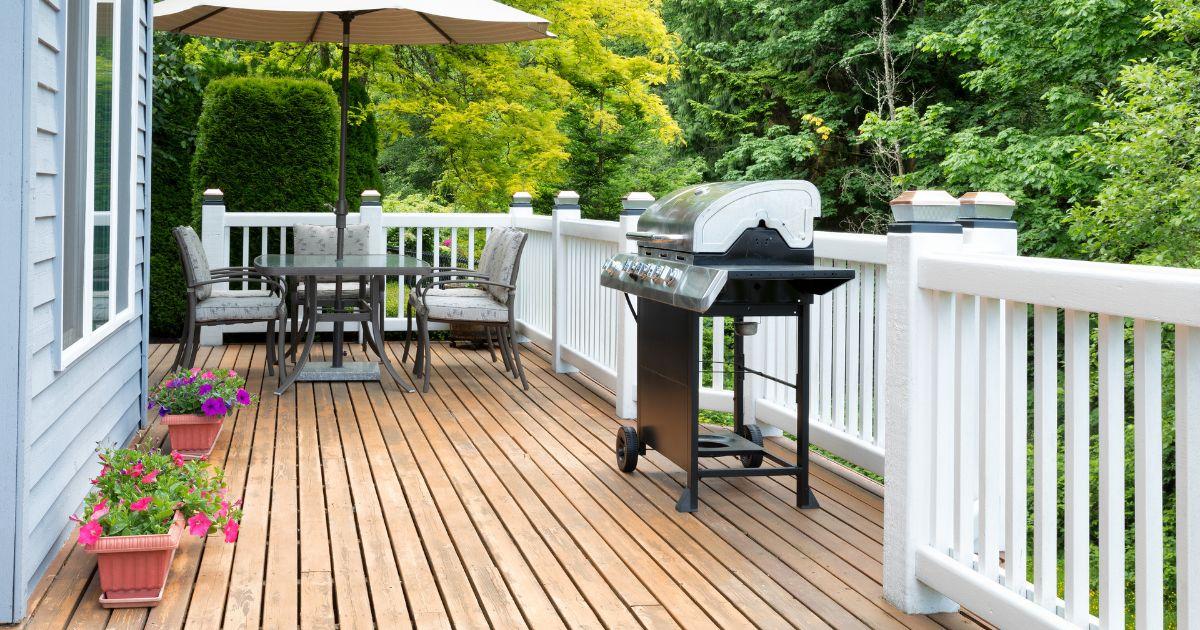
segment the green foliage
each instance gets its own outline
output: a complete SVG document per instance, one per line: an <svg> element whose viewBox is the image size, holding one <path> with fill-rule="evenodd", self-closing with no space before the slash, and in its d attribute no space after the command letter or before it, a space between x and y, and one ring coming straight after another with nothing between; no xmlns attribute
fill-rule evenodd
<svg viewBox="0 0 1200 630"><path fill-rule="evenodd" d="M171 230L174 226L192 224L191 158L195 142L195 132L202 101L200 86L202 78L197 68L186 63L183 58L182 49L187 37L161 33L155 40L154 83L151 201L152 214L150 240L149 323L152 336L179 336L186 317L187 302L179 251Z"/></svg>
<svg viewBox="0 0 1200 630"><path fill-rule="evenodd" d="M185 461L176 454L167 455L157 450L129 449L105 449L98 454L105 467L93 482L94 489L85 500L79 539L81 543L93 542L96 536L123 536L161 534L167 533L178 511L187 522L191 533L200 537L217 530L225 531L227 540L236 540L238 524L242 515L240 504L232 505L225 500L226 485L221 470L205 461Z"/></svg>
<svg viewBox="0 0 1200 630"><path fill-rule="evenodd" d="M1082 160L1105 171L1106 179L1093 202L1080 202L1071 215L1071 229L1089 255L1105 260L1195 267L1200 261L1200 54L1190 44L1200 33L1200 3L1195 0L1164 0L1156 4L1156 11L1147 20L1150 37L1162 40L1167 47L1183 45L1183 50L1172 49L1156 58L1130 64L1121 71L1115 91L1102 94L1097 103L1107 118L1091 127L1091 136L1081 149Z"/></svg>
<svg viewBox="0 0 1200 630"><path fill-rule="evenodd" d="M323 212L337 197L339 127L336 96L326 83L310 80L253 78L219 78L208 85L199 122L192 176L193 190L198 197L206 188L218 188L224 191L226 206L230 212ZM199 220L199 206L197 202L194 217Z"/></svg>

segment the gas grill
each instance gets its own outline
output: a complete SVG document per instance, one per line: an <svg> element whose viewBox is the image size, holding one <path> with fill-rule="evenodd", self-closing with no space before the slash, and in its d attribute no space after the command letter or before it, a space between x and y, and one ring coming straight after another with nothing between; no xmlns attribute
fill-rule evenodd
<svg viewBox="0 0 1200 630"><path fill-rule="evenodd" d="M635 316L638 326L638 427L623 426L617 436L617 459L620 470L631 473L647 447L652 447L687 472L687 485L676 507L683 512L696 511L699 478L710 477L795 475L798 507L819 507L808 485L808 405L809 309L814 295L824 294L854 278L853 270L815 266L813 248L813 220L820 215L820 193L806 181L771 181L753 183L728 182L697 185L675 191L649 207L628 237L638 242L638 254L617 254L602 265L601 285L626 293L640 298ZM698 420L700 379L700 319L703 315L734 318L733 376L733 430L702 431ZM743 421L744 375L752 374L796 388L798 445L795 463L766 452L759 428ZM744 317L796 316L798 329L798 373L793 384L745 366L743 337L755 334L758 325ZM699 468L699 457L737 456L743 468ZM761 467L765 457L778 466Z"/></svg>

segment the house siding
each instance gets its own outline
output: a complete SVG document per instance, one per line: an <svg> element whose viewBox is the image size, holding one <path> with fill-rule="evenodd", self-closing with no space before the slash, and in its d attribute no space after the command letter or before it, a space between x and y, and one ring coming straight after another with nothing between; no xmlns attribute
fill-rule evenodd
<svg viewBox="0 0 1200 630"><path fill-rule="evenodd" d="M15 113L26 131L18 134L22 180L18 197L22 202L12 230L0 230L0 258L18 252L17 263L9 269L20 269L21 300L16 308L0 311L0 352L12 343L16 360L0 365L0 376L12 373L17 392L11 408L0 391L0 408L20 410L15 416L0 421L5 436L12 435L11 454L0 449L0 515L0 618L0 622L19 620L26 612L27 598L58 549L71 534L68 516L77 511L99 466L93 451L97 444L124 444L144 420L146 358L148 353L143 286L146 278L148 197L150 3L128 0L134 34L132 67L121 77L122 93L136 101L121 102L135 111L131 126L122 129L136 150L136 157L120 171L121 182L136 181L132 192L114 191L122 204L132 204L137 210L133 228L136 241L132 292L135 316L61 371L56 370L59 233L63 201L64 130L66 106L63 87L66 70L67 26L64 5L52 0L25 0L19 4L18 34L5 40L24 44L10 56L0 44L5 70L14 58L22 62L22 72L7 75L23 77L22 111ZM7 248L14 234L21 242L19 247ZM13 28L6 9L4 28ZM10 150L0 152L9 165Z"/></svg>

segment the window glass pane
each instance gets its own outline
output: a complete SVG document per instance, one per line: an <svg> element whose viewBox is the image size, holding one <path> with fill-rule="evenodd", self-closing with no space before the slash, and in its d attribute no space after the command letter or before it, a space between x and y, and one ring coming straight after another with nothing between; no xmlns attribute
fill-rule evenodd
<svg viewBox="0 0 1200 630"><path fill-rule="evenodd" d="M93 284L92 325L96 328L108 321L112 267L110 263L113 246L110 236L112 229L112 178L113 134L115 57L114 50L114 5L110 2L97 2L95 23L94 134L93 208L94 212L93 257Z"/></svg>

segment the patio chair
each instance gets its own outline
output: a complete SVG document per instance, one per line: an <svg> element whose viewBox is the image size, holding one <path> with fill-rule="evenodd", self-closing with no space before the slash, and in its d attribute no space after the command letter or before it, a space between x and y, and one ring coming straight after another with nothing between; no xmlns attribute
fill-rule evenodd
<svg viewBox="0 0 1200 630"><path fill-rule="evenodd" d="M515 318L516 283L522 254L527 238L524 232L510 228L497 228L488 236L488 244L492 247L483 273L460 270L434 271L420 279L410 293L409 301L416 316L420 338L414 363L414 374L423 377L422 391L428 392L431 367L431 353L429 343L429 322L477 324L497 333L506 371L519 378L524 389L528 389L528 383L521 363L519 345L516 341ZM462 289L474 289L469 294Z"/></svg>
<svg viewBox="0 0 1200 630"><path fill-rule="evenodd" d="M184 338L181 342L171 370L193 366L202 326L264 322L267 326L267 346L268 374L273 375L276 362L276 327L278 323L280 335L286 316L286 307L282 294L284 289L277 279L265 275L253 269L241 267L210 268L201 240L190 226L180 226L172 229L179 248L187 285L188 309ZM238 280L257 283L265 288L256 290L225 290L212 286Z"/></svg>
<svg viewBox="0 0 1200 630"><path fill-rule="evenodd" d="M336 255L337 230L335 226L300 224L293 227L293 254L298 255ZM299 307L306 299L306 286L297 279L290 278L287 294L289 312L291 316L291 344L288 356L294 359L300 342L301 330L307 330L309 313L304 313L304 321L300 319ZM369 253L370 224L347 224L344 234L343 251L345 255L365 255ZM317 278L317 300L323 306L330 306L335 300L337 276L322 276ZM353 296L364 300L367 287L366 279L350 280L342 279L342 296L348 300ZM360 330L360 341L366 347L366 338Z"/></svg>

